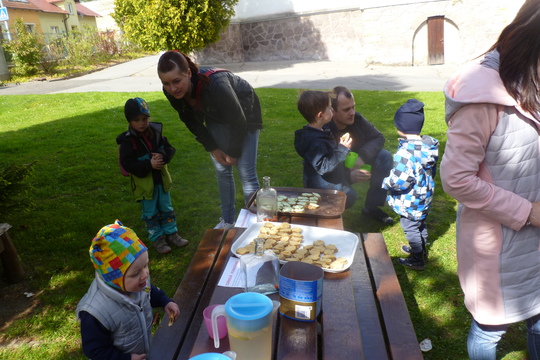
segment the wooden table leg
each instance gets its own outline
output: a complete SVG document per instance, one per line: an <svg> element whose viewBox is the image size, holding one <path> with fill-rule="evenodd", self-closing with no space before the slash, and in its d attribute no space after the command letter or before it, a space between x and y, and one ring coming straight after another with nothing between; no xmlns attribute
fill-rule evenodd
<svg viewBox="0 0 540 360"><path fill-rule="evenodd" d="M2 223L0 226L0 240L2 244L3 249L0 253L0 258L2 262L5 274L8 282L13 283L21 282L24 278L24 271L22 265L20 261L14 245L8 233L9 228L12 226L6 223Z"/></svg>

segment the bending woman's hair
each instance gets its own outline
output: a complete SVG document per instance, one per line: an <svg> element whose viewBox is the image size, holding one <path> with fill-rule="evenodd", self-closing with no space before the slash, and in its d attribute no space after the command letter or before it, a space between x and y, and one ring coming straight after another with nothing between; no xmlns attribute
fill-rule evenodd
<svg viewBox="0 0 540 360"><path fill-rule="evenodd" d="M198 65L193 62L188 56L181 52L174 50L168 51L161 55L157 67L158 73L165 73L176 70L183 74L187 73L189 68L191 71L191 77L194 82L198 80L205 84L209 84L211 79L207 76L199 73L199 69Z"/></svg>
<svg viewBox="0 0 540 360"><path fill-rule="evenodd" d="M521 107L532 114L540 113L540 103L538 95L540 88L539 68L540 64L540 0L527 0L511 23L503 29L497 41L489 51L498 50L500 57L499 74L506 89L513 98L520 103Z"/></svg>

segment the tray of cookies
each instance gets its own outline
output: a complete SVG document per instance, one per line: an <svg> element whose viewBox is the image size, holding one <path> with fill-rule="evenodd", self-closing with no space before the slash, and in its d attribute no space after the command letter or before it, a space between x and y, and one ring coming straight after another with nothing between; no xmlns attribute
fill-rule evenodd
<svg viewBox="0 0 540 360"><path fill-rule="evenodd" d="M341 272L347 270L352 264L359 240L357 235L350 232L325 228L275 222L259 222L250 226L231 246L231 250L234 255L239 256L250 253L254 253L254 240L259 237L265 239L265 250L272 250L278 257L281 264L291 261L300 261L319 266L326 272Z"/></svg>
<svg viewBox="0 0 540 360"><path fill-rule="evenodd" d="M346 194L337 190L314 189L306 188L282 187L272 187L277 191L278 199L278 213L282 215L309 216L328 217L328 218L340 216L345 209L346 198ZM254 192L248 201L247 206L248 210L254 213L257 213L256 200L256 192Z"/></svg>

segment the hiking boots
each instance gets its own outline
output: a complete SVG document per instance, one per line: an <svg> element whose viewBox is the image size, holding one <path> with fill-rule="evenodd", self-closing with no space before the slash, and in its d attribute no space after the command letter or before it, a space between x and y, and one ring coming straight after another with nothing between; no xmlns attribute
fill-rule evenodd
<svg viewBox="0 0 540 360"><path fill-rule="evenodd" d="M166 239L167 238L163 235L158 238L158 239L154 241L154 247L159 254L165 254L169 253L172 249L168 246Z"/></svg>
<svg viewBox="0 0 540 360"><path fill-rule="evenodd" d="M181 237L178 233L179 232L175 232L175 233L166 235L166 242L171 245L174 245L180 248L185 246L189 244L188 240Z"/></svg>
<svg viewBox="0 0 540 360"><path fill-rule="evenodd" d="M406 258L402 258L398 259L398 262L408 268L416 270L424 270L425 268L425 264L423 252L418 252L420 253L411 253L409 257Z"/></svg>
<svg viewBox="0 0 540 360"><path fill-rule="evenodd" d="M390 225L394 224L394 220L387 214L379 208L375 207L376 208L365 208L362 210L362 214L366 216L370 217L376 220L385 224Z"/></svg>

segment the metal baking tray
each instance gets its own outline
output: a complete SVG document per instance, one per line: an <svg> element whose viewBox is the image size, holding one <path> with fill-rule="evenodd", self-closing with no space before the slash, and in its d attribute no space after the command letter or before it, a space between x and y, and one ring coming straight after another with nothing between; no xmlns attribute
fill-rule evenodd
<svg viewBox="0 0 540 360"><path fill-rule="evenodd" d="M309 188L281 187L273 187L277 192L278 196L283 195L289 197L295 197L299 196L303 193L317 193L321 195L321 199L319 203L319 208L314 210L306 209L301 213L282 212L278 211L279 215L299 216L332 218L341 216L341 215L345 209L346 198L346 194L340 191L336 190L315 189ZM247 204L247 209L253 213L257 212L255 201L256 197L256 191L250 197Z"/></svg>

